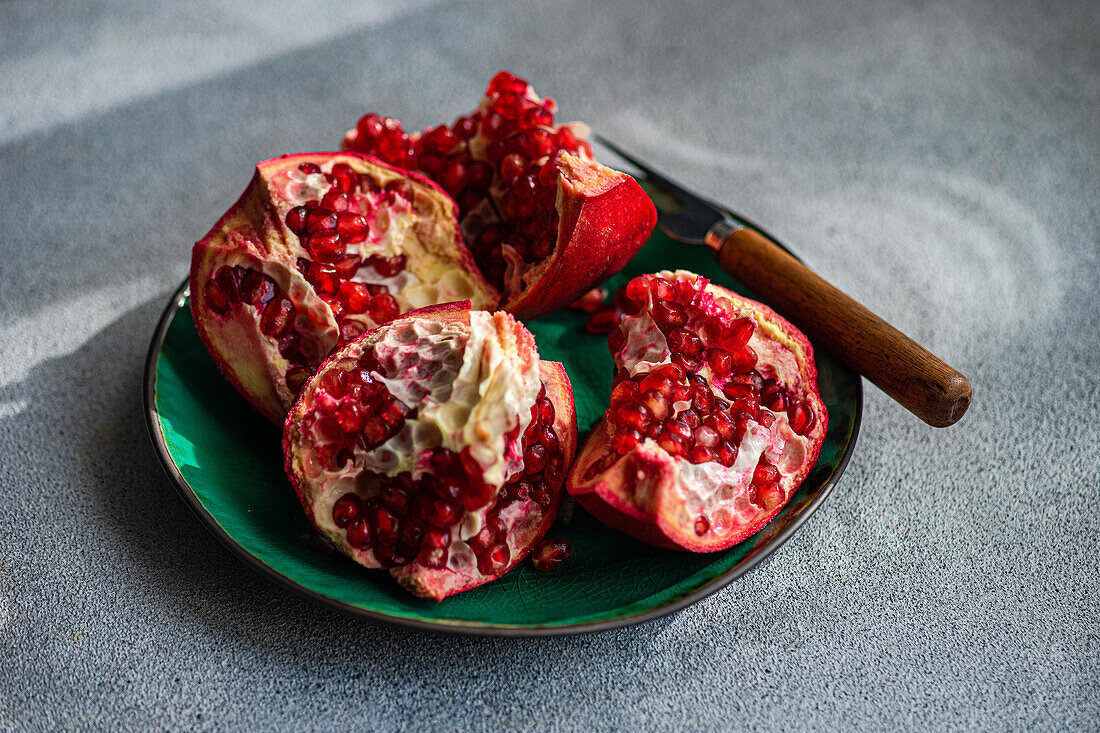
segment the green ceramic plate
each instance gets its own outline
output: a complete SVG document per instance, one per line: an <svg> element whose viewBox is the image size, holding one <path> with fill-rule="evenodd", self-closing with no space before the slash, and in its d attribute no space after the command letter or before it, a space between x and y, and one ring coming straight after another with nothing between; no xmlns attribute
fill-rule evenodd
<svg viewBox="0 0 1100 733"><path fill-rule="evenodd" d="M835 485L853 449L862 413L862 389L859 377L824 351L817 354L821 392L829 413L829 429L819 460L791 502L757 535L728 550L706 555L651 548L604 527L582 509L564 510L550 536L566 538L574 547L573 557L554 572L540 574L526 561L501 579L438 603L417 599L400 588L385 571L368 571L328 547L310 527L283 472L279 430L259 416L221 376L196 334L185 282L172 298L154 334L145 374L146 413L152 438L167 473L202 523L248 564L286 586L324 604L368 619L424 629L491 635L544 635L577 633L635 624L674 612L720 589L770 555L812 514ZM564 362L574 387L582 442L606 407L613 370L604 337L584 334L582 313L567 310L530 323L543 358ZM607 285L616 289L638 273L683 268L736 288L702 248L691 249L655 234L635 259Z"/></svg>

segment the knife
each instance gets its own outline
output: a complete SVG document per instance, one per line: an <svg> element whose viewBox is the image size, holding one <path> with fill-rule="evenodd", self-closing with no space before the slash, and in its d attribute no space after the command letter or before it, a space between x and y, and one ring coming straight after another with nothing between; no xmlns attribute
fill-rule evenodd
<svg viewBox="0 0 1100 733"><path fill-rule="evenodd" d="M597 135L594 139L636 169L635 178L653 200L658 211L658 227L673 240L686 244L706 246L714 253L722 270L746 286L809 336L925 422L936 427L949 427L962 417L971 402L971 386L966 377L855 300L816 274L746 219L687 190L652 169L611 142Z"/></svg>

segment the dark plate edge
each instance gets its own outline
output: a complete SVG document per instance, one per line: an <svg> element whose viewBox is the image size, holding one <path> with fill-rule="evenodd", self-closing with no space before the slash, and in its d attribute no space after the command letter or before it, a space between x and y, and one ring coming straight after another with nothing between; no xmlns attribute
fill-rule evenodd
<svg viewBox="0 0 1100 733"><path fill-rule="evenodd" d="M837 465L823 484L816 498L805 506L802 513L764 547L750 552L738 565L686 595L650 610L606 620L556 626L521 626L429 621L391 615L355 606L318 593L271 568L234 541L197 498L171 458L162 432L156 404L156 366L166 333L188 292L189 280L185 279L174 292L160 318L149 347L143 373L143 410L149 435L163 470L185 502L204 526L246 565L302 596L348 615L387 625L432 632L494 637L532 637L573 635L605 631L648 622L670 615L715 593L760 564L782 546L816 511L835 487L853 453L863 414L863 381L857 375L855 416L847 446Z"/></svg>

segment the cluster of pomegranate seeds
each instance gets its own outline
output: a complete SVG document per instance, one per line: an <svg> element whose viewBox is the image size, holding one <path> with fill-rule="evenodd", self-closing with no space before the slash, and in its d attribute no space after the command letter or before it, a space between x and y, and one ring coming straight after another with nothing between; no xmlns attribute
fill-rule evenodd
<svg viewBox="0 0 1100 733"><path fill-rule="evenodd" d="M479 571L486 576L499 574L511 563L507 525L502 515L514 502L531 500L543 511L549 509L553 498L548 481L560 480L566 468L558 437L553 428L554 408L543 389L532 409L532 421L523 436L524 467L501 490L483 481L484 472L467 448L458 453L444 448L433 449L428 460L430 468L417 480L407 471L393 476L375 475L381 491L366 500L354 493L342 495L332 506L333 523L345 530L348 543L358 549L371 549L376 559L387 568L415 560L429 568L443 568L448 562L450 545L465 514L489 507L482 528L467 542L476 557ZM319 386L338 400L332 414L321 418L317 428L339 448L335 454L338 466L341 458L350 458L347 441L356 441L368 451L395 434L409 413L402 411L397 422L397 410L406 408L384 390L376 394L372 412L359 411L358 434L335 434L340 413L349 404L351 391L356 390L361 402L368 391L363 380L371 376L363 368L349 372L326 371ZM335 431L332 437L327 434L329 427ZM518 426L510 438L518 436Z"/></svg>
<svg viewBox="0 0 1100 733"><path fill-rule="evenodd" d="M348 246L366 242L372 233L370 217L373 196L380 195L379 202L383 205L393 204L399 197L411 201L412 194L406 181L392 181L383 189L371 175L357 173L347 163L337 163L325 177L332 186L323 196L290 209L285 216L285 224L299 239L308 257L299 258L298 266L303 275L330 307L340 330L339 347L369 329L369 325L348 316L365 315L378 326L400 315L399 303L384 284L359 282L354 279L362 266L372 267L381 277L393 277L405 268L405 255L386 257L374 255L364 256L347 252ZM306 174L321 173L320 167L312 163L301 163L298 170Z"/></svg>
<svg viewBox="0 0 1100 733"><path fill-rule="evenodd" d="M315 429L326 445L332 448L323 456L329 468L335 470L345 467L354 458L353 447L357 446L366 451L376 448L398 432L412 413L408 407L393 396L385 385L372 376L371 371L377 367L372 357L365 355L356 362L346 366L347 370L329 370L320 377L319 387L328 397L317 403Z"/></svg>
<svg viewBox="0 0 1100 733"><path fill-rule="evenodd" d="M739 447L752 422L771 428L778 412L786 412L791 429L803 436L815 422L811 406L797 401L784 386L757 371L757 355L748 344L756 326L750 318L740 316L732 301L707 293L697 279L645 275L632 280L616 294L613 310L597 310L589 320L603 312L615 313L608 346L614 356L623 347L626 338L619 323L645 310L664 336L670 352L670 361L634 375L622 368L614 379L610 407L606 414L612 430L611 447L616 454L624 455L646 438L653 439L664 451L693 463L716 462L728 467L736 461ZM762 457L751 484L763 495L778 487L779 471Z"/></svg>
<svg viewBox="0 0 1100 733"><path fill-rule="evenodd" d="M276 340L283 355L290 362L286 374L286 382L291 390L297 393L312 374L316 366L301 352L297 333L294 328L297 308L273 279L260 271L245 267L225 265L218 269L213 278L207 282L204 288L206 300L214 314L225 315L234 307L241 304L254 306L259 317L259 326L262 333Z"/></svg>
<svg viewBox="0 0 1100 733"><path fill-rule="evenodd" d="M592 158L591 143L577 138L569 127L554 125L555 102L551 99L538 100L526 81L502 70L492 79L479 108L451 124L434 127L415 137L407 134L396 119L375 114L364 115L356 125L357 136L347 144L350 149L373 155L399 167L417 169L437 182L458 202L463 230L472 253L488 280L502 289L506 267L502 245L510 245L526 263L536 263L551 255L556 243L558 216L555 206L559 156L563 151ZM478 216L466 216L478 208ZM488 212L480 205L487 201Z"/></svg>
<svg viewBox="0 0 1100 733"><path fill-rule="evenodd" d="M572 549L568 541L561 539L546 539L541 542L532 550L531 557L535 569L544 572L554 570L572 555Z"/></svg>

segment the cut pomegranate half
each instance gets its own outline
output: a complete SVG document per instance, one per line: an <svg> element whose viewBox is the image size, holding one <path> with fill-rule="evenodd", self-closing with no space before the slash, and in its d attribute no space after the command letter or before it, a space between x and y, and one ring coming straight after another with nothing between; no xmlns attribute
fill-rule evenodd
<svg viewBox="0 0 1100 733"><path fill-rule="evenodd" d="M251 403L270 420L280 423L302 385L333 349L409 310L437 303L468 299L478 308L495 308L501 295L479 273L460 236L453 201L433 182L356 153L303 153L262 161L243 196L193 248L190 278L192 309L199 334L221 370Z"/></svg>
<svg viewBox="0 0 1100 733"><path fill-rule="evenodd" d="M581 123L554 124L555 101L540 98L526 81L502 70L492 80L477 109L448 126L442 125L409 135L395 118L367 113L345 137L344 147L377 156L395 165L419 170L443 186L459 203L461 224L466 240L487 279L505 294L501 307L527 320L564 307L623 267L651 234L656 222L656 208L632 177L594 162L587 126Z"/></svg>
<svg viewBox="0 0 1100 733"><path fill-rule="evenodd" d="M539 360L532 335L509 314L471 311L469 302L442 305L411 312L338 349L305 386L286 419L283 445L286 471L312 524L342 552L367 568L388 568L400 584L417 596L438 600L497 578L523 559L548 530L560 505L564 478L576 450L577 431L571 386L561 364Z"/></svg>
<svg viewBox="0 0 1100 733"><path fill-rule="evenodd" d="M568 491L596 517L640 540L663 547L710 551L725 549L757 532L786 504L815 463L825 437L828 415L819 394L812 348L801 332L771 309L682 270L632 279L614 298L619 316L608 339L617 370L607 412L583 447L569 476Z"/></svg>

